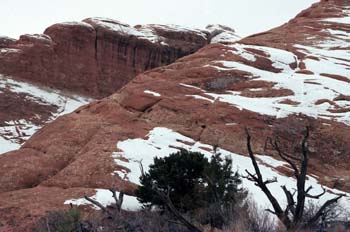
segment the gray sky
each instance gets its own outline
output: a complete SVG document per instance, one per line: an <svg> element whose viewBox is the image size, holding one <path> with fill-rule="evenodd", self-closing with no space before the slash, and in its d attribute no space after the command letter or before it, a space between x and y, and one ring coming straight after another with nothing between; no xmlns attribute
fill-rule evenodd
<svg viewBox="0 0 350 232"><path fill-rule="evenodd" d="M21 34L30 33L42 33L44 29L53 24L58 22L71 21L81 21L82 19L95 16L113 18L131 25L151 23L170 24L176 24L199 28L204 28L207 24L218 23L230 26L236 30L239 35L244 36L264 31L286 22L302 10L308 7L319 0L202 0L174 0L172 1L160 0L49 0L1 0L0 5L0 34L16 38Z"/></svg>

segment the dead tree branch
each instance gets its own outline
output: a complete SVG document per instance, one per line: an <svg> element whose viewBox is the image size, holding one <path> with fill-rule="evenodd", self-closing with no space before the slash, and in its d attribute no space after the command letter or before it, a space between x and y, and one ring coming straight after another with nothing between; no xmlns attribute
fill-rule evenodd
<svg viewBox="0 0 350 232"><path fill-rule="evenodd" d="M246 170L247 175L248 173L247 179L254 182L265 194L273 207L274 211L267 209L267 211L272 213L278 217L288 230L295 230L299 228L307 228L314 224L332 204L336 203L343 195L338 196L325 202L311 219L306 222L304 221L305 199L308 198L318 199L326 193L326 189L323 187L323 192L317 195L313 195L309 194L313 186L308 187L305 191L305 185L307 177L307 172L309 159L308 146L307 142L309 137L309 129L307 126L301 143L301 156L300 158L294 155L291 155L283 151L280 147L279 142L273 141L269 137L265 142L264 150L267 150L267 143L269 142L271 146L281 159L288 163L293 170L297 183L296 194L297 192L296 201L293 194L284 186L280 186L285 194L287 201L287 208L283 211L279 203L267 187L267 184L274 183L278 180L276 179L263 181L263 178L254 154L251 145L251 137L247 128L246 127L247 150L255 171L255 175Z"/></svg>
<svg viewBox="0 0 350 232"><path fill-rule="evenodd" d="M109 189L109 190L112 194L113 199L115 200L117 212L120 212L122 207L123 201L124 193L122 190L119 194L119 197L116 196L116 191L112 189Z"/></svg>
<svg viewBox="0 0 350 232"><path fill-rule="evenodd" d="M288 216L282 209L282 208L277 200L272 194L268 188L266 183L263 179L260 169L258 165L254 154L251 145L251 137L249 132L247 128L246 127L247 145L248 153L253 165L254 169L256 173L255 175L250 173L247 169L246 171L250 178L250 180L254 181L257 186L263 191L271 203L274 210L274 214L287 226L290 227L291 223L291 222ZM269 212L271 211L270 209Z"/></svg>
<svg viewBox="0 0 350 232"><path fill-rule="evenodd" d="M98 201L94 200L91 198L87 196L84 196L85 199L94 205L101 209L103 213L105 213L108 217L113 218L113 214L105 207L100 203Z"/></svg>

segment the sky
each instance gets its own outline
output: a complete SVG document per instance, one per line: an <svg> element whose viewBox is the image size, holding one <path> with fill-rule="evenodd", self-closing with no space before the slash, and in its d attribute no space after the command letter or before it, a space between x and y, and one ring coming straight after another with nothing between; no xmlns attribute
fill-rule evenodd
<svg viewBox="0 0 350 232"><path fill-rule="evenodd" d="M302 10L308 7L319 0L173 0L173 1L161 0L69 0L1 0L0 5L0 34L12 37L17 38L22 34L31 33L29 34L41 33L49 26L55 23L70 21L80 21L86 18L95 16L116 19L131 25L152 23L163 24L174 24L192 27L202 29L209 24L221 24L229 26L236 30L237 34L243 37L264 31L280 25L292 18Z"/></svg>

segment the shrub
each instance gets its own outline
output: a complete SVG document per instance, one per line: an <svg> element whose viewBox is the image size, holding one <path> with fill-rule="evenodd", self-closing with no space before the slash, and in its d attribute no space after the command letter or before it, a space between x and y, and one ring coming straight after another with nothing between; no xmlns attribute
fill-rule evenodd
<svg viewBox="0 0 350 232"><path fill-rule="evenodd" d="M153 191L153 186L156 185L158 190L166 194L169 194L173 204L176 208L182 212L186 212L200 207L204 204L203 199L204 198L197 193L203 191L200 189L205 189L203 178L203 172L205 167L208 163L208 161L203 155L199 153L182 150L167 157L161 158L154 158L154 164L150 166L149 173L146 173L141 179L141 185L136 192L139 201L146 206L158 206L162 208L164 207L164 203Z"/></svg>
<svg viewBox="0 0 350 232"><path fill-rule="evenodd" d="M147 207L155 206L165 210L168 204L159 195L159 194L168 196L176 209L181 213L186 213L190 215L198 214L198 211L204 212L200 220L202 224L210 224L215 227L221 228L226 222L224 215L224 211L228 208L232 207L238 200L242 200L246 195L243 190L239 188L241 181L237 173L232 172L232 160L228 157L222 158L221 154L217 153L213 155L209 161L202 153L180 150L179 152L171 154L167 157L154 159L154 164L150 166L149 172L144 174L140 179L141 185L136 192L139 201Z"/></svg>
<svg viewBox="0 0 350 232"><path fill-rule="evenodd" d="M67 211L56 211L50 212L44 217L39 220L36 231L41 232L47 231L52 232L66 232L85 231L83 227L84 227L82 222L80 210L76 207L73 207Z"/></svg>

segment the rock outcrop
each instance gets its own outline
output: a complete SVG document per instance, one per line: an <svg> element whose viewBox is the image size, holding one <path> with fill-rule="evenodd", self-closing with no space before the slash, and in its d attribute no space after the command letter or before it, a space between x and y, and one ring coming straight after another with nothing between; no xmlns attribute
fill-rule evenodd
<svg viewBox="0 0 350 232"><path fill-rule="evenodd" d="M89 18L81 22L71 22L55 24L45 30L44 34L22 35L18 41L0 36L0 73L6 75L19 78L62 90L66 90L96 98L108 96L119 89L141 72L157 67L170 64L180 57L193 53L210 42L211 35L210 31L191 29L173 25L138 25L133 27L115 20L102 18ZM222 26L220 31L216 30L216 34L226 33ZM235 33L230 29L229 34Z"/></svg>
<svg viewBox="0 0 350 232"><path fill-rule="evenodd" d="M22 144L37 130L60 115L71 112L74 108L93 100L81 95L96 98L108 95L116 91L127 83L139 73L152 68L172 63L178 58L193 53L208 43L211 37L211 32L170 25L140 25L133 27L115 20L100 18L90 18L80 22L72 22L56 24L46 29L44 34L23 35L17 40L0 35L0 154L17 148ZM225 33L226 27L215 31L215 35ZM230 33L234 33L230 28Z"/></svg>
<svg viewBox="0 0 350 232"><path fill-rule="evenodd" d="M147 144L155 148L150 152L156 152L164 146L169 150L189 144L210 151L210 144L238 154L246 154L244 128L249 126L253 138L255 151L277 158L266 146L266 138L275 138L292 145L284 149L291 152L297 152L298 142L306 125L311 128L311 138L309 142L311 172L322 184L349 192L350 173L348 169L350 113L350 78L349 1L328 0L315 4L281 27L249 37L234 43L211 44L190 55L178 60L173 64L142 73L113 95L79 108L73 113L59 118L46 126L32 137L21 149L0 156L0 219L9 231L14 228L23 231L45 212L63 204L66 200L83 196L82 192L89 194L97 188L102 189L115 188L132 195L137 183L132 175L138 169L137 160L152 160L152 154L134 148L134 157L125 156L126 150L132 148L131 139L140 145ZM154 129L160 127L170 129L182 135L173 138L173 144L167 144L167 135L158 132L159 140L148 141ZM94 28L99 27L86 19ZM22 223L13 223L14 218ZM148 26L138 30L148 30ZM96 32L104 33L102 28ZM50 198L44 197L49 192Z"/></svg>

